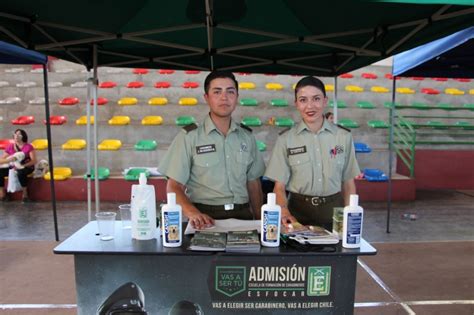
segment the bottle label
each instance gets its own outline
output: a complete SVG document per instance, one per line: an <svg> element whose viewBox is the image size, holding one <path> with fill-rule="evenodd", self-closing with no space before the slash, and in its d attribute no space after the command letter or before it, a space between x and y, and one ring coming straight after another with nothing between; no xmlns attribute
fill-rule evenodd
<svg viewBox="0 0 474 315"><path fill-rule="evenodd" d="M347 218L347 226L346 243L349 244L358 244L360 243L361 231L362 217L362 213L348 213Z"/></svg>
<svg viewBox="0 0 474 315"><path fill-rule="evenodd" d="M280 216L278 211L270 211L267 210L263 211L263 218L262 216L263 224L263 231L262 229L263 236L263 240L266 242L274 243L278 242L279 238L278 227L280 223Z"/></svg>
<svg viewBox="0 0 474 315"><path fill-rule="evenodd" d="M174 211L170 212L165 212L163 216L164 220L163 224L164 224L165 237L165 241L168 243L179 243L181 234L179 222L179 212L177 211Z"/></svg>

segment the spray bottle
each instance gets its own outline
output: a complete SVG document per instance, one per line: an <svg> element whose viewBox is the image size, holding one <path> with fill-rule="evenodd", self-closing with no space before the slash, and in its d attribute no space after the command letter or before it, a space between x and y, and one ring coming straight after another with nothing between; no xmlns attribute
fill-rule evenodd
<svg viewBox="0 0 474 315"><path fill-rule="evenodd" d="M132 185L131 209L132 223L132 238L139 240L149 240L156 237L156 213L155 190L154 185L147 185L147 179L145 173L140 173L138 185Z"/></svg>
<svg viewBox="0 0 474 315"><path fill-rule="evenodd" d="M346 248L359 248L362 233L363 221L363 208L358 205L359 196L355 194L350 194L350 201L349 205L344 208L343 219L343 229L342 246Z"/></svg>
<svg viewBox="0 0 474 315"><path fill-rule="evenodd" d="M276 197L275 193L268 193L267 198L267 204L263 205L261 209L261 245L269 247L278 247L280 242L281 215L281 207L276 204Z"/></svg>
<svg viewBox="0 0 474 315"><path fill-rule="evenodd" d="M163 205L161 212L162 212L162 238L163 246L168 247L177 247L181 246L182 242L182 235L181 231L182 227L182 209L180 205L176 204L176 193L167 193L167 204Z"/></svg>

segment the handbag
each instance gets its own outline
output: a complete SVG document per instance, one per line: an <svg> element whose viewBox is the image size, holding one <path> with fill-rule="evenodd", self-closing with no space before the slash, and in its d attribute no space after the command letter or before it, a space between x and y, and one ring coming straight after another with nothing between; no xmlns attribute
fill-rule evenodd
<svg viewBox="0 0 474 315"><path fill-rule="evenodd" d="M18 176L16 170L10 168L8 176L8 181L7 192L12 193L23 190L22 189L22 187L19 181Z"/></svg>

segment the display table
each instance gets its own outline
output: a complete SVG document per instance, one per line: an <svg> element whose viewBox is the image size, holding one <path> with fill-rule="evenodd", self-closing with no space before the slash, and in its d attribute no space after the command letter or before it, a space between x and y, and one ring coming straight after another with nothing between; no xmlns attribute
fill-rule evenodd
<svg viewBox="0 0 474 315"><path fill-rule="evenodd" d="M361 255L376 255L376 250L363 239L360 249L345 249L338 246L336 252L299 252L284 246L277 248L268 248L262 247L259 253L200 252L186 250L191 238L185 237L181 248L163 248L160 238L148 241L131 240L131 230L123 230L120 220L115 223L115 239L111 241L101 241L98 232L97 222L91 221L54 249L55 254L74 254L78 314L90 315L96 313L99 305L119 287L128 282L134 282L142 289L145 297L145 309L150 314L168 314L176 303L182 301L192 302L206 314L257 314L349 314L353 313L357 264L357 257Z"/></svg>

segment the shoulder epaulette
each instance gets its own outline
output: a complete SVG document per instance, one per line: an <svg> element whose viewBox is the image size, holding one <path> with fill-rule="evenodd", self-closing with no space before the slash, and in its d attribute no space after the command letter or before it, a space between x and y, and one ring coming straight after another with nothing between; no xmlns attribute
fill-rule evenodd
<svg viewBox="0 0 474 315"><path fill-rule="evenodd" d="M337 126L338 127L345 130L349 132L351 132L351 130L338 124L336 124Z"/></svg>
<svg viewBox="0 0 474 315"><path fill-rule="evenodd" d="M253 130L247 126L242 123L240 123L240 128L241 126L244 130L245 129L250 132L253 132Z"/></svg>
<svg viewBox="0 0 474 315"><path fill-rule="evenodd" d="M189 124L183 127L183 130L187 133L191 132L191 131L196 129L199 127L194 123L190 123L192 124Z"/></svg>
<svg viewBox="0 0 474 315"><path fill-rule="evenodd" d="M283 129L283 130L279 132L279 135L281 135L285 133L286 132L292 128L287 128Z"/></svg>

